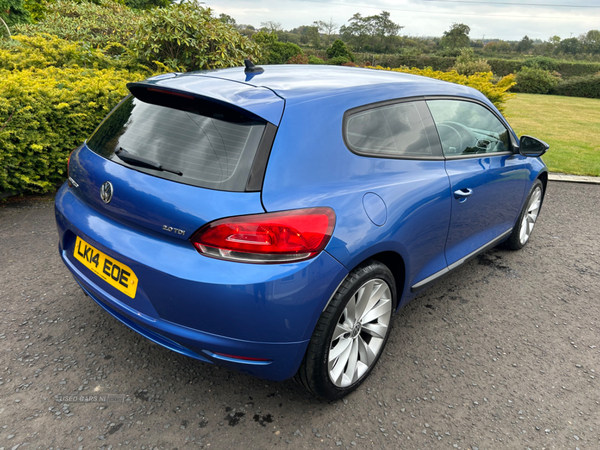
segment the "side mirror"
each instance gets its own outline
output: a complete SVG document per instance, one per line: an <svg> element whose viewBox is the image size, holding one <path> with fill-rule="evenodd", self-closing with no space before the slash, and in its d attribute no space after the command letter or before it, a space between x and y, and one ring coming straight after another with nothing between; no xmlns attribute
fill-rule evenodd
<svg viewBox="0 0 600 450"><path fill-rule="evenodd" d="M520 144L518 149L520 154L527 157L539 157L543 155L549 148L548 144L536 138L527 135L523 135L520 139Z"/></svg>

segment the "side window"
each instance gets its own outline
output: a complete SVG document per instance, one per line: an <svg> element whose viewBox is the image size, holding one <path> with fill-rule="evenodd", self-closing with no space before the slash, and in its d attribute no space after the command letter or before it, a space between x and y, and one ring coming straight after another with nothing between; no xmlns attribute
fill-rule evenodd
<svg viewBox="0 0 600 450"><path fill-rule="evenodd" d="M467 101L451 100L428 100L427 104L433 117L442 145L444 156L470 155L486 153L494 153L510 151L511 149L508 130L492 112L479 104Z"/></svg>
<svg viewBox="0 0 600 450"><path fill-rule="evenodd" d="M407 158L432 157L441 157L442 153L435 135L435 129L429 113L423 101L416 102L406 102L376 107L370 109L359 111L348 116L344 128L345 140L349 148L357 153L373 156Z"/></svg>

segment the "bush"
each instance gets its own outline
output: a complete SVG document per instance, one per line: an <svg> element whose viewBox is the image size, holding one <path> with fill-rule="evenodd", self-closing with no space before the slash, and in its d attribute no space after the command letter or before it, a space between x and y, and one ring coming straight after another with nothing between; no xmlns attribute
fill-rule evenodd
<svg viewBox="0 0 600 450"><path fill-rule="evenodd" d="M355 53L355 61L359 64L371 65L375 64L384 67L393 68L397 68L405 66L423 69L429 67L437 71L449 71L454 65L457 59L453 57L445 57L426 55L397 55L385 54L381 55L369 53Z"/></svg>
<svg viewBox="0 0 600 450"><path fill-rule="evenodd" d="M525 60L489 59L488 60L494 74L502 76L512 73L516 73L524 67L540 68L545 70L556 71L564 78L592 75L600 71L600 63L579 62L575 62L555 60L551 58L545 58L536 57ZM555 65L550 63L548 60L555 61Z"/></svg>
<svg viewBox="0 0 600 450"><path fill-rule="evenodd" d="M502 78L497 84L492 83L493 75L491 72L485 73L480 73L470 76L461 75L454 71L447 72L435 71L431 68L420 69L416 68L407 68L387 69L380 66L370 68L382 70L388 70L419 75L442 80L468 86L476 89L483 93L501 112L505 102L515 94L509 94L508 90L515 85L515 78L513 74Z"/></svg>
<svg viewBox="0 0 600 450"><path fill-rule="evenodd" d="M526 67L534 68L549 71L558 71L559 66L559 62L553 58L542 56L536 56L538 57L529 58L522 64Z"/></svg>
<svg viewBox="0 0 600 450"><path fill-rule="evenodd" d="M491 68L487 61L483 59L476 60L474 54L473 50L469 48L464 48L461 52L460 56L456 58L456 62L452 69L462 75L473 75L480 72L485 72L483 73L491 72Z"/></svg>
<svg viewBox="0 0 600 450"><path fill-rule="evenodd" d="M122 98L127 92L126 83L146 78L147 74L135 73L122 70L48 67L43 69L9 70L0 69L0 165L0 192L48 192L58 183L66 180L66 164L69 153L86 139L103 118Z"/></svg>
<svg viewBox="0 0 600 450"><path fill-rule="evenodd" d="M13 70L21 70L37 68L41 69L52 66L57 67L68 67L75 66L93 68L113 68L133 70L144 70L144 68L136 63L130 58L116 58L107 56L102 50L77 42L72 42L57 38L56 36L42 35L32 37L21 35L17 35L0 46L0 69ZM119 44L113 44L106 49L109 53L117 46L121 52L127 50Z"/></svg>
<svg viewBox="0 0 600 450"><path fill-rule="evenodd" d="M166 8L158 8L148 11L143 15L135 34L130 42L130 48L141 62L156 66L155 61L159 61L172 70L183 71L241 66L246 56L258 60L261 54L260 48L256 43L241 34L231 26L214 17L210 9L202 7L195 3L172 4ZM283 62L287 61L293 55L289 55Z"/></svg>
<svg viewBox="0 0 600 450"><path fill-rule="evenodd" d="M549 94L558 95L571 96L575 97L600 98L600 75L595 75L593 76L572 78L562 82L550 90Z"/></svg>
<svg viewBox="0 0 600 450"><path fill-rule="evenodd" d="M516 80L517 84L512 89L514 92L540 94L546 94L559 83L561 77L547 70L524 67L516 75Z"/></svg>
<svg viewBox="0 0 600 450"><path fill-rule="evenodd" d="M32 20L30 14L25 7L22 0L0 0L0 18L9 26L11 26L22 23L28 23ZM6 31L3 23L0 21L0 27L2 27L2 31L0 31L0 37L2 37Z"/></svg>
<svg viewBox="0 0 600 450"><path fill-rule="evenodd" d="M327 57L331 59L338 57L345 57L349 61L354 62L355 60L353 55L348 49L345 43L341 39L336 39L332 44L326 51Z"/></svg>
<svg viewBox="0 0 600 450"><path fill-rule="evenodd" d="M289 59L286 63L289 64L308 64L310 59L306 56L301 54L293 57Z"/></svg>
<svg viewBox="0 0 600 450"><path fill-rule="evenodd" d="M484 72L482 73L492 72L491 68L487 61L483 59L478 60L455 64L452 69L453 70L462 75L467 75L465 76L473 75L477 73Z"/></svg>
<svg viewBox="0 0 600 450"><path fill-rule="evenodd" d="M109 0L102 0L99 5L85 1L78 3L66 0L56 0L56 2L45 2L46 11L44 20L35 24L21 25L15 27L15 32L29 36L35 36L42 33L53 35L72 41L81 41L94 47L99 46L103 47L112 42L117 42L125 46L133 36L143 15L123 5Z"/></svg>
<svg viewBox="0 0 600 450"><path fill-rule="evenodd" d="M280 42L276 33L272 32L260 31L253 35L252 39L261 47L263 56L259 61L260 64L284 64L291 59L299 55L303 55L303 53L299 46L290 42Z"/></svg>
<svg viewBox="0 0 600 450"><path fill-rule="evenodd" d="M326 64L324 60L320 58L313 55L312 55L308 57L308 64L315 64L319 65Z"/></svg>
<svg viewBox="0 0 600 450"><path fill-rule="evenodd" d="M341 65L345 63L351 62L348 57L342 56L338 56L328 59L326 63L330 65Z"/></svg>

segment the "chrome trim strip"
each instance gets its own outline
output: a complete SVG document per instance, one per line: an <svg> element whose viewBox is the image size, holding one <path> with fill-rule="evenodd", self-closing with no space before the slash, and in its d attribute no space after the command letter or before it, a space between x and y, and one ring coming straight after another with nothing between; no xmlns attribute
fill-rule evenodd
<svg viewBox="0 0 600 450"><path fill-rule="evenodd" d="M411 288L411 293L428 287L439 279L472 259L481 253L495 246L511 234L513 228L511 228L500 235L469 254L443 269L415 284Z"/></svg>

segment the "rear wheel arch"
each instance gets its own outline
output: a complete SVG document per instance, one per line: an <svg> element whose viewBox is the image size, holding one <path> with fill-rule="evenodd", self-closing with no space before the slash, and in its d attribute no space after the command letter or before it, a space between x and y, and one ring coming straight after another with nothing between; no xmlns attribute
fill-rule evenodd
<svg viewBox="0 0 600 450"><path fill-rule="evenodd" d="M387 266L392 273L393 274L396 287L397 297L396 309L401 303L401 298L405 288L406 272L406 266L403 258L399 253L392 251L386 251L371 256L360 263L356 265L358 266L369 260L373 260L378 261Z"/></svg>

